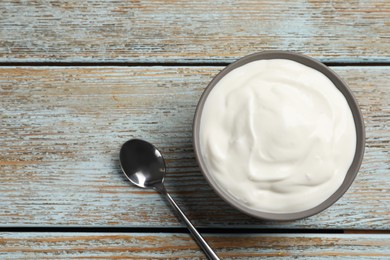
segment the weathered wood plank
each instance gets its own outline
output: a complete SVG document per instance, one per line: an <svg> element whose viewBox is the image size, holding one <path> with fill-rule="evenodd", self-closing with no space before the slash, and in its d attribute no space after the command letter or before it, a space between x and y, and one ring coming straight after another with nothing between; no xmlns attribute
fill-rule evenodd
<svg viewBox="0 0 390 260"><path fill-rule="evenodd" d="M7 226L59 226L181 226L178 222L163 199L153 191L142 190L129 184L119 171L118 152L122 143L132 137L145 138L160 147L167 160L168 172L166 184L173 196L197 226L219 227L324 228L370 229L390 229L390 129L388 124L390 117L390 80L389 67L337 67L333 68L349 83L361 106L367 127L367 148L361 171L351 189L338 203L319 215L300 221L279 223L265 222L248 217L233 209L215 195L200 173L194 158L191 137L192 120L197 101L206 85L222 67L1 67L0 74L1 123L0 128L0 226Z"/></svg>
<svg viewBox="0 0 390 260"><path fill-rule="evenodd" d="M175 1L106 1L100 0L88 2L81 1L37 0L28 1L10 0L0 2L0 62L37 62L41 61L86 62L110 61L117 62L211 62L230 61L247 54L263 50L287 50L303 52L326 61L389 61L390 9L390 2L386 0L350 0L322 1L310 0L292 1L282 0L196 1L179 0Z"/></svg>
<svg viewBox="0 0 390 260"><path fill-rule="evenodd" d="M160 259L193 259L206 258L188 234L122 233L0 233L0 257L9 259L80 258L103 258ZM390 257L390 235L383 234L379 235L307 234L225 234L221 235L205 234L205 238L215 250L222 259L246 259L264 257L273 257L279 259L304 258L327 258L331 257L344 258L353 258L360 257L380 259Z"/></svg>

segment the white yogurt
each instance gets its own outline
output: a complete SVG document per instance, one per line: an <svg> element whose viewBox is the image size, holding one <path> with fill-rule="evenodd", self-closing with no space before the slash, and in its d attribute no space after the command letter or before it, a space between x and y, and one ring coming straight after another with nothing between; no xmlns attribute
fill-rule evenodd
<svg viewBox="0 0 390 260"><path fill-rule="evenodd" d="M230 195L253 209L271 213L292 213L310 209L320 204L332 195L341 185L352 162L356 148L356 131L352 113L344 96L324 74L294 61L282 59L273 59L250 62L228 73L217 83L207 98L201 115L200 128L200 150L208 172Z"/></svg>

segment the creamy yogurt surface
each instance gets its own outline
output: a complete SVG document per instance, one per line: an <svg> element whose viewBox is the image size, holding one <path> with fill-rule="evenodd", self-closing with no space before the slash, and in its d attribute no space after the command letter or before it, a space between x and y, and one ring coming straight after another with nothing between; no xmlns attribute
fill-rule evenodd
<svg viewBox="0 0 390 260"><path fill-rule="evenodd" d="M294 213L310 209L322 203L340 187L353 160L356 148L356 131L352 113L344 96L324 74L307 66L291 60L281 59L253 61L233 70L224 76L214 87L209 94L202 110L199 133L201 155L209 174L226 192L249 208L270 213Z"/></svg>

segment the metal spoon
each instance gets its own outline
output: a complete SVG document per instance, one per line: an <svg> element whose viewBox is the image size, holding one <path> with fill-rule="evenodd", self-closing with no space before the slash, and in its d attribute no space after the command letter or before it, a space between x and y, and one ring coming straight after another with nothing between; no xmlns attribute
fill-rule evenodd
<svg viewBox="0 0 390 260"><path fill-rule="evenodd" d="M161 194L164 195L180 217L184 222L198 244L203 250L209 259L215 260L219 259L218 257L199 233L165 189L164 182L164 178L166 171L165 162L159 150L151 144L143 140L137 139L132 139L124 143L120 151L120 161L122 170L127 178L134 184L142 188L153 188Z"/></svg>

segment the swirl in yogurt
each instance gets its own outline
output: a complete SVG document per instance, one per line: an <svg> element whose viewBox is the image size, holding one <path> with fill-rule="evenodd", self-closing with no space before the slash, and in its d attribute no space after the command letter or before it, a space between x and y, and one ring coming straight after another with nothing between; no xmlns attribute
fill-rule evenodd
<svg viewBox="0 0 390 260"><path fill-rule="evenodd" d="M310 209L322 203L340 187L353 160L356 148L356 131L352 113L344 96L326 76L318 71L294 61L282 59L253 61L233 70L224 76L214 87L206 99L201 116L200 127L200 148L203 160L210 175L229 193L235 198L253 209L271 213L293 213Z"/></svg>

